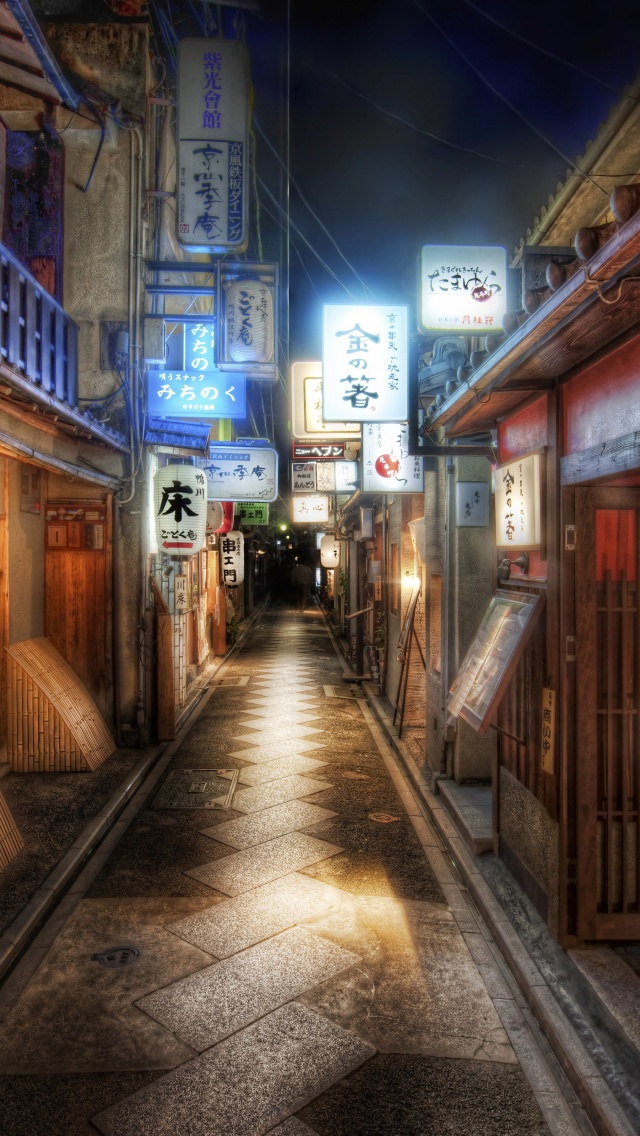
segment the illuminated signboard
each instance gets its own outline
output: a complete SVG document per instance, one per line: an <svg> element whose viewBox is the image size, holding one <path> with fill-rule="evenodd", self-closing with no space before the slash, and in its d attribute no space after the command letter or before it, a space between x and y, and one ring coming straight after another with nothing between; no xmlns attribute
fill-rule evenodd
<svg viewBox="0 0 640 1136"><path fill-rule="evenodd" d="M191 465L176 463L158 469L154 475L154 508L156 540L158 549L178 555L190 555L201 550L205 546L207 515L206 479L202 472Z"/></svg>
<svg viewBox="0 0 640 1136"><path fill-rule="evenodd" d="M525 457L517 458L495 470L495 509L496 543L500 550L515 548L535 549L540 547L540 455L535 454Z"/></svg>
<svg viewBox="0 0 640 1136"><path fill-rule="evenodd" d="M363 427L362 461L362 488L364 492L405 492L422 493L424 486L423 458L409 455L408 426L395 423L377 423Z"/></svg>
<svg viewBox="0 0 640 1136"><path fill-rule="evenodd" d="M147 409L149 414L170 418L195 418L199 420L210 418L246 418L246 380L243 374L225 374L221 371L196 372L149 369L147 373Z"/></svg>
<svg viewBox="0 0 640 1136"><path fill-rule="evenodd" d="M469 332L477 335L486 334L494 330L501 331L506 308L507 271L506 250L496 246L454 246L424 245L421 251L421 328L426 332Z"/></svg>
<svg viewBox="0 0 640 1136"><path fill-rule="evenodd" d="M252 524L264 525L268 524L269 518L269 505L264 502L237 502L235 510L235 515L239 517L242 521Z"/></svg>
<svg viewBox="0 0 640 1136"><path fill-rule="evenodd" d="M306 495L298 497L292 499L292 522L323 523L329 522L329 498L325 496Z"/></svg>
<svg viewBox="0 0 640 1136"><path fill-rule="evenodd" d="M360 423L342 421L326 423L322 417L322 362L295 362L291 368L291 431L294 438L304 439L311 442L326 438L339 440L345 438L356 439L360 437ZM312 424L314 429L309 429Z"/></svg>
<svg viewBox="0 0 640 1136"><path fill-rule="evenodd" d="M275 501L277 496L278 456L274 449L238 443L218 443L212 443L208 458L197 458L197 465L206 475L208 499L226 501Z"/></svg>
<svg viewBox="0 0 640 1136"><path fill-rule="evenodd" d="M346 412L352 420L364 423L375 422L402 422L408 420L408 314L406 306L325 305L323 325L323 417L326 422L343 421Z"/></svg>
<svg viewBox="0 0 640 1136"><path fill-rule="evenodd" d="M249 122L248 110L249 72L247 51L240 39L185 38L178 43L177 108L177 237L182 246L192 251L218 252L243 251L248 239L248 219Z"/></svg>

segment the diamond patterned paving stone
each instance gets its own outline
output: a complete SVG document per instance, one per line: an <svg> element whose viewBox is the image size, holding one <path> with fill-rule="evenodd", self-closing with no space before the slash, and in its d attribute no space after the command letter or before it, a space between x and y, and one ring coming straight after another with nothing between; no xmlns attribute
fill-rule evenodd
<svg viewBox="0 0 640 1136"><path fill-rule="evenodd" d="M180 1066L141 1090L92 1118L93 1125L105 1136L172 1136L179 1132L183 1136L230 1136L263 1136L279 1122L294 1113L374 1055L374 1048L296 1003L290 1003L236 1034L200 1056Z"/></svg>
<svg viewBox="0 0 640 1136"><path fill-rule="evenodd" d="M263 734L267 733L273 741L303 738L310 734L318 734L323 731L319 728L304 724L289 727L286 723L281 725L262 719L254 719L238 723L241 727L255 730ZM234 738L244 741L256 740L250 735L238 735Z"/></svg>
<svg viewBox="0 0 640 1136"><path fill-rule="evenodd" d="M194 1048L202 1051L334 975L362 961L359 956L300 928L293 928L231 958L203 969L139 1000L137 1006Z"/></svg>
<svg viewBox="0 0 640 1136"><path fill-rule="evenodd" d="M257 813L251 814L202 830L202 834L241 850L254 846L292 831L299 830L336 816L335 812L304 801L293 800L280 804Z"/></svg>
<svg viewBox="0 0 640 1136"><path fill-rule="evenodd" d="M246 813L253 813L287 801L321 792L334 787L330 782L295 774L237 791L234 797L233 804L234 810Z"/></svg>
<svg viewBox="0 0 640 1136"><path fill-rule="evenodd" d="M275 935L303 919L318 916L331 907L338 907L347 898L339 889L310 876L302 876L296 870L288 875L238 896L179 920L167 928L174 934L218 959L225 959L270 936Z"/></svg>
<svg viewBox="0 0 640 1136"><path fill-rule="evenodd" d="M296 729L307 726L312 721L316 720L319 716L317 712L308 714L292 709L290 713L280 710L275 715L261 716L245 720L238 720L239 726L262 730L267 729L288 732L291 726ZM252 713L254 708L250 708L241 713Z"/></svg>
<svg viewBox="0 0 640 1136"><path fill-rule="evenodd" d="M337 846L310 836L296 832L292 832L254 847L237 852L190 870L185 873L214 889L233 896L338 854L344 850Z"/></svg>
<svg viewBox="0 0 640 1136"><path fill-rule="evenodd" d="M289 699L288 708L286 703L271 704L264 706L249 706L239 712L243 714L252 714L261 719L279 719L286 715L287 721L302 722L310 722L321 716L319 708L301 708L297 700L292 704L292 699Z"/></svg>
<svg viewBox="0 0 640 1136"><path fill-rule="evenodd" d="M286 742L265 742L257 734L253 740L255 744L251 747L230 752L227 756L251 762L256 764L275 760L282 757L295 755L326 748L326 743L301 740Z"/></svg>
<svg viewBox="0 0 640 1136"><path fill-rule="evenodd" d="M287 692L286 694L279 694L261 693L245 699L245 705L259 707L282 707L287 708L291 706L292 702L292 698L291 694ZM309 693L295 698L295 706L299 709L312 709L319 704L319 695Z"/></svg>
<svg viewBox="0 0 640 1136"><path fill-rule="evenodd" d="M313 776L327 766L328 762L300 755L296 755L291 757L283 757L275 761L244 767L240 772L239 780L245 784L252 785L258 785L294 774L308 774Z"/></svg>

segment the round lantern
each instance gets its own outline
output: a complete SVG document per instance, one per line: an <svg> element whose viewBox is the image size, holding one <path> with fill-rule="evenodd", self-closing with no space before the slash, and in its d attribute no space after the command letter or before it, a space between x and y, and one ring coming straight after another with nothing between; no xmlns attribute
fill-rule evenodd
<svg viewBox="0 0 640 1136"><path fill-rule="evenodd" d="M227 586L235 586L244 582L244 537L241 531L231 530L221 536L220 541L221 571L222 583Z"/></svg>
<svg viewBox="0 0 640 1136"><path fill-rule="evenodd" d="M258 280L247 278L240 278L225 287L225 314L226 354L231 361L241 363L247 362L264 363L271 362L274 356L274 315L273 296L271 288Z"/></svg>
<svg viewBox="0 0 640 1136"><path fill-rule="evenodd" d="M218 531L222 525L224 520L224 510L222 502L209 500L207 503L207 531L214 533Z"/></svg>
<svg viewBox="0 0 640 1136"><path fill-rule="evenodd" d="M320 544L321 562L322 567L327 568L338 568L340 559L340 542L332 534L327 534L322 539Z"/></svg>
<svg viewBox="0 0 640 1136"><path fill-rule="evenodd" d="M190 555L201 550L205 546L207 517L207 488L206 477L203 471L185 463L168 465L157 470L154 476L154 508L156 539L159 550L175 555Z"/></svg>

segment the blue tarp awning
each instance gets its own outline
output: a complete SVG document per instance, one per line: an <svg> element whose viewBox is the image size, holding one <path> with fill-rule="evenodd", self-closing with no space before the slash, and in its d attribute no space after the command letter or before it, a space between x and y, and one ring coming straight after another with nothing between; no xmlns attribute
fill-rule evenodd
<svg viewBox="0 0 640 1136"><path fill-rule="evenodd" d="M194 421L173 420L162 417L148 417L146 422L144 440L146 444L177 447L207 456L211 424Z"/></svg>

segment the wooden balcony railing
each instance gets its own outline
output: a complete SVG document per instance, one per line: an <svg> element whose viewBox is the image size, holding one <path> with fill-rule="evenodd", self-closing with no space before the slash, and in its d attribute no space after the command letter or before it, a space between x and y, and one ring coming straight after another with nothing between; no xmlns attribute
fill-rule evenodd
<svg viewBox="0 0 640 1136"><path fill-rule="evenodd" d="M15 372L48 395L74 409L78 406L78 375L77 326L60 305L35 279L8 248L0 242L0 364L4 362Z"/></svg>

